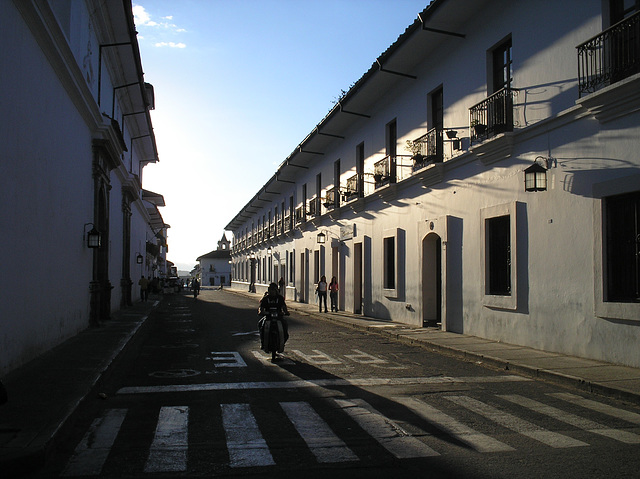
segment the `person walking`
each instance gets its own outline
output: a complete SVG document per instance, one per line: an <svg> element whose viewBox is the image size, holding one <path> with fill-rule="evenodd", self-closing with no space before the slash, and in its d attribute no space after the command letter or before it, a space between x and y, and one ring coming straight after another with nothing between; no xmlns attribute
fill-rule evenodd
<svg viewBox="0 0 640 479"><path fill-rule="evenodd" d="M197 278L194 278L193 282L192 283L192 288L194 296L194 299L197 299L197 297L200 292L200 284Z"/></svg>
<svg viewBox="0 0 640 479"><path fill-rule="evenodd" d="M318 294L319 312L322 312L322 304L324 300L324 313L328 312L327 307L327 287L326 278L323 274L317 286L316 290Z"/></svg>
<svg viewBox="0 0 640 479"><path fill-rule="evenodd" d="M148 292L149 282L147 278L143 275L142 274L141 278L138 283L140 287L141 301L142 302L146 302L148 298Z"/></svg>
<svg viewBox="0 0 640 479"><path fill-rule="evenodd" d="M329 285L329 290L331 306L331 312L338 312L338 295L339 287L336 276L333 276Z"/></svg>

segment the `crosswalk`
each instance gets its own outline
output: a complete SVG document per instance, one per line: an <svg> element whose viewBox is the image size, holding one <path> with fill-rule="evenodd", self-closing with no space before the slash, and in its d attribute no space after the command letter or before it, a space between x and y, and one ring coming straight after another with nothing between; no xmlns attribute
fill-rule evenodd
<svg viewBox="0 0 640 479"><path fill-rule="evenodd" d="M466 395L443 395L435 406L430 400L413 397L392 397L392 401L404 407L415 419L408 423L390 418L393 414L380 411L362 398L329 397L306 401L274 402L271 408L247 403L224 403L217 406L226 449L226 462L220 466L232 469L277 466L278 462L261 428L269 422L261 414L279 415L280 420L288 420L298 436L285 439L294 448L305 448L318 464L355 463L362 460L353 444L357 437L373 439L389 455L399 459L429 458L452 453L451 444L459 443L480 454L507 453L535 445L556 449L590 447L590 436L631 445L640 444L640 435L636 433L640 424L639 414L569 393L550 393L542 400L534 400L521 395L494 395L482 400ZM190 464L189 435L198 424L190 424L190 406L160 406L146 455L143 473L178 473L188 471ZM110 452L119 439L120 432L132 413L123 408L105 410L101 417L94 420L71 456L60 476L99 476L109 459ZM350 422L348 437L341 437L330 424L342 424ZM510 432L496 439L496 429ZM533 412L526 420L522 418L526 411ZM552 422L558 427L548 428ZM531 417L542 418L535 422Z"/></svg>

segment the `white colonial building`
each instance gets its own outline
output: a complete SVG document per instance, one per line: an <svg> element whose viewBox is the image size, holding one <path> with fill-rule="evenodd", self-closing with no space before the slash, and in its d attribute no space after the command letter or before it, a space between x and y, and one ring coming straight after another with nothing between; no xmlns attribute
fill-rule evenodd
<svg viewBox="0 0 640 479"><path fill-rule="evenodd" d="M231 261L231 243L224 234L218 244L217 249L210 252L197 258L200 268L200 280L201 286L230 286L232 278L230 259Z"/></svg>
<svg viewBox="0 0 640 479"><path fill-rule="evenodd" d="M226 228L233 232L234 288L245 289L254 281L258 292L269 282L285 277L288 300L309 301L320 275L336 276L340 284L339 309L413 325L440 325L443 329L546 350L640 367L640 16L636 2L619 0L514 1L484 0L437 0L432 2L340 100L286 159Z"/></svg>
<svg viewBox="0 0 640 479"><path fill-rule="evenodd" d="M0 277L2 324L0 331L0 374L4 374L85 329L109 319L112 312L139 299L139 276L158 274L165 265L166 227L158 210L160 195L142 190L142 173L145 165L159 161L149 110L154 107L153 87L144 80L130 0L81 0L73 1L43 0L7 0L0 2L0 165L0 254L3 273Z"/></svg>

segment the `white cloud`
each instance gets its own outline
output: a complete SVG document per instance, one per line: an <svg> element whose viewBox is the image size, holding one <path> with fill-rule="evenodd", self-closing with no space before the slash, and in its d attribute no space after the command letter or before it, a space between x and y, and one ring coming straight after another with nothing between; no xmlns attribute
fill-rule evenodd
<svg viewBox="0 0 640 479"><path fill-rule="evenodd" d="M172 42L159 42L155 43L156 48L157 47L161 47L180 48L186 48L186 44L182 43L183 42L178 43Z"/></svg>
<svg viewBox="0 0 640 479"><path fill-rule="evenodd" d="M142 25L149 25L150 19L150 15L148 14L143 6L134 4L132 8L135 24L139 26ZM151 22L154 24L152 26L156 24L155 22Z"/></svg>

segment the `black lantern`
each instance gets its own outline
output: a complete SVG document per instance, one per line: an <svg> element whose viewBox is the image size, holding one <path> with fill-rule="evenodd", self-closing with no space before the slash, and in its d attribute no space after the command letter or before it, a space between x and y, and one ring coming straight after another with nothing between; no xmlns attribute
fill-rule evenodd
<svg viewBox="0 0 640 479"><path fill-rule="evenodd" d="M138 253L136 257L136 263L138 264L142 264L143 262L143 257L142 255Z"/></svg>
<svg viewBox="0 0 640 479"><path fill-rule="evenodd" d="M92 224L92 228L87 234L87 246L90 248L99 248L101 245L101 235L99 231Z"/></svg>
<svg viewBox="0 0 640 479"><path fill-rule="evenodd" d="M320 232L317 236L317 243L320 244L324 244L326 241L326 235L322 232Z"/></svg>
<svg viewBox="0 0 640 479"><path fill-rule="evenodd" d="M524 170L525 178L525 191L529 192L542 191L546 191L547 185L546 168L537 163L533 163L532 165Z"/></svg>

